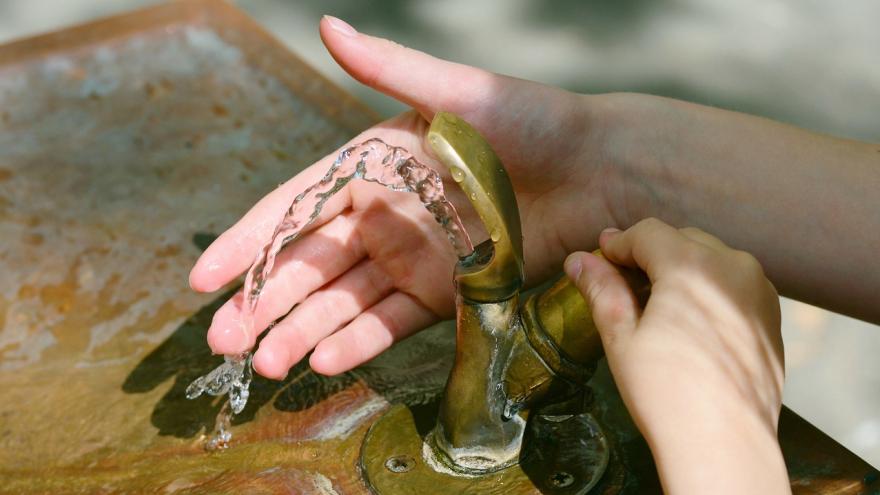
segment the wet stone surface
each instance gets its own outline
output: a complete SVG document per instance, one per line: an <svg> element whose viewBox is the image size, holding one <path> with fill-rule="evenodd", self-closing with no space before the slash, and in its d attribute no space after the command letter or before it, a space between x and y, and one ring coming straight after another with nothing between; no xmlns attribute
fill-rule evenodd
<svg viewBox="0 0 880 495"><path fill-rule="evenodd" d="M167 6L161 14L140 14L129 31L109 30L106 39L52 39L48 51L0 48L0 338L0 493L237 492L246 485L249 493L365 493L354 466L361 439L370 420L394 402L418 403L435 398L447 376L452 342L449 327L439 328L360 369L336 378L318 377L301 364L282 383L255 378L247 408L234 420L234 444L226 451L208 455L202 448L203 435L210 430L221 403L208 396L186 401L185 386L223 361L208 351L204 337L213 313L235 288L208 296L190 292L186 277L199 252L264 194L318 158L332 152L372 121L372 116L228 11L209 15L171 12Z"/></svg>

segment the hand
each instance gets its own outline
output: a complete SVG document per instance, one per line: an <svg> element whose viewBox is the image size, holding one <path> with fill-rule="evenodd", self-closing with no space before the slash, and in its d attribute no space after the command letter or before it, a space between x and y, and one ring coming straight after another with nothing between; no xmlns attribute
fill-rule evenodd
<svg viewBox="0 0 880 495"><path fill-rule="evenodd" d="M326 205L315 229L282 252L264 289L255 314L257 333L298 305L271 329L253 358L257 373L278 379L314 348L309 364L319 373L340 374L370 359L398 340L454 312L452 272L456 260L444 234L414 196L392 193L380 187L355 181ZM352 143L375 137L410 150L419 160L446 174L445 168L431 158L422 144L428 123L436 111L445 110L460 114L488 139L506 167L516 191L523 222L527 276L535 284L559 270L566 252L594 247L599 225L613 223L605 208L598 166L587 163L595 121L586 97L440 60L388 41L357 33L339 20L325 19L320 23L321 36L334 58L355 78L406 103L415 109L365 131ZM190 273L190 286L199 291L216 291L246 270L294 196L321 177L335 157L334 152L270 193L209 247ZM238 294L217 311L208 333L208 342L215 353L234 354L253 347L255 336L243 334L240 323L242 295ZM479 232L479 221L452 181L448 179L446 188L472 236ZM579 218L594 218L596 226L575 232L567 227Z"/></svg>
<svg viewBox="0 0 880 495"><path fill-rule="evenodd" d="M790 487L776 436L782 397L784 368L778 297L773 286L766 278L759 263L751 255L730 248L711 235L694 228L677 229L650 218L623 232L611 228L599 237L604 258L585 253L574 253L566 260L565 269L590 305L613 375L626 406L651 447L666 493L789 493ZM651 295L642 311L634 294L612 263L645 271L652 284Z"/></svg>

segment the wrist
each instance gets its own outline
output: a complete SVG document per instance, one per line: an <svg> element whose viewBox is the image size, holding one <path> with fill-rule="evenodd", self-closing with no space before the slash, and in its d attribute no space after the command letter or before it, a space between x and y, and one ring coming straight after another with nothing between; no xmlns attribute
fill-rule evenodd
<svg viewBox="0 0 880 495"><path fill-rule="evenodd" d="M665 492L670 493L786 493L789 489L788 476L778 441L775 421L769 421L755 410L741 406L739 402L730 402L727 407L717 401L706 401L699 403L691 401L685 408L656 411L652 414L653 422L642 426L643 433L650 446Z"/></svg>
<svg viewBox="0 0 880 495"><path fill-rule="evenodd" d="M663 218L673 223L681 216L673 211L682 191L680 176L688 174L681 168L687 166L687 161L677 156L679 138L675 137L682 126L688 126L687 121L692 119L691 110L699 107L671 99L649 95L632 93L611 93L587 96L596 130L588 145L592 150L591 155L600 157L606 203L618 228L624 229L647 217Z"/></svg>

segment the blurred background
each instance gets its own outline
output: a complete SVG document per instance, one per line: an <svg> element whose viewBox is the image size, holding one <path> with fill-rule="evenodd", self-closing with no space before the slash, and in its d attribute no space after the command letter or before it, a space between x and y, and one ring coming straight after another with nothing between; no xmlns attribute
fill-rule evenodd
<svg viewBox="0 0 880 495"><path fill-rule="evenodd" d="M362 32L382 36L440 57L581 92L632 91L652 93L761 115L821 132L870 141L880 141L880 2L873 0L826 1L810 0L614 0L600 1L480 0L418 1L242 0L235 2L305 60L387 117L404 109L400 104L360 86L336 66L321 44L317 31L318 19L327 12L346 20ZM782 299L787 364L786 404L876 467L880 464L880 328L794 301ZM0 0L0 43L156 3L151 0Z"/></svg>

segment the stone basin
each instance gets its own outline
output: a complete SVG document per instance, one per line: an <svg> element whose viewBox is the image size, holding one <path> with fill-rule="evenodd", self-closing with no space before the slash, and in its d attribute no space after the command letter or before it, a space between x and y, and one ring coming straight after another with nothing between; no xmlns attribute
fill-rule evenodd
<svg viewBox="0 0 880 495"><path fill-rule="evenodd" d="M248 406L233 422L234 439L230 449L209 454L201 447L221 404L215 398L184 399L185 386L223 361L209 352L204 337L213 313L237 285L213 295L196 294L187 287L187 273L202 249L268 191L376 121L376 115L312 70L236 9L219 1L191 0L160 6L0 47L0 375L0 493L285 493L368 494L357 469L362 439L373 421L393 404L402 403L428 416L450 371L455 332L448 322L431 328L354 371L332 378L313 374L303 362L282 383L256 378ZM859 493L875 485L876 471L788 410L783 411L781 435L796 493ZM594 379L598 416L617 445L607 474L594 493L655 493L660 491L647 447L632 425L603 366Z"/></svg>

